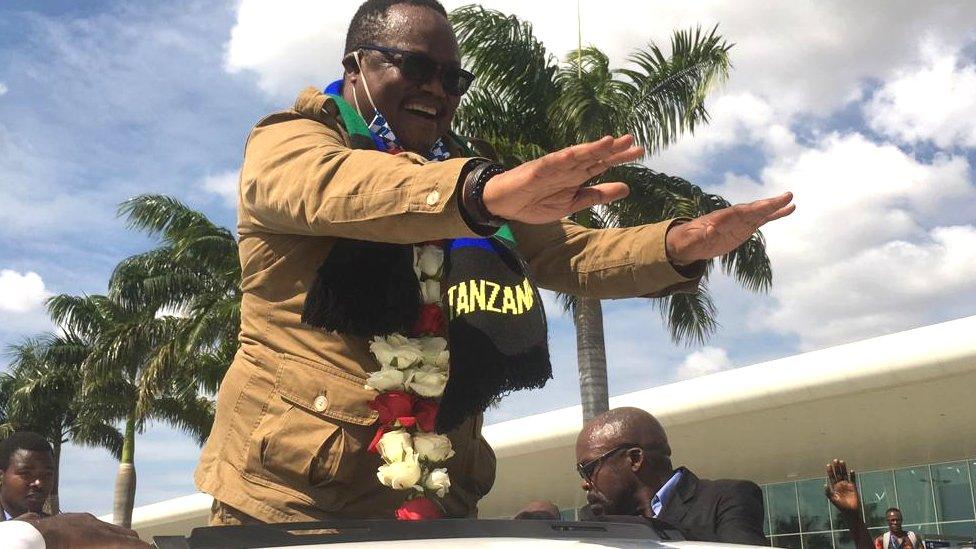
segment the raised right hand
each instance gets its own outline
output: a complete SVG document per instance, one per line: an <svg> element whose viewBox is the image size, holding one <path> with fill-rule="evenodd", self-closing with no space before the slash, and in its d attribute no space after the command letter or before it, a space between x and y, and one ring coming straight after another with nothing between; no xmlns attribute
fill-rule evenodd
<svg viewBox="0 0 976 549"><path fill-rule="evenodd" d="M583 188L582 184L615 165L633 161L643 156L643 148L633 146L633 136L627 135L617 138L609 136L593 142L572 146L531 161L491 178L484 187L482 198L485 206L491 214L507 220L535 224L540 224L558 220L578 211L600 204L608 203L626 197L629 192L627 185L621 182L604 183Z"/></svg>
<svg viewBox="0 0 976 549"><path fill-rule="evenodd" d="M834 459L827 467L827 473L828 483L825 487L825 494L828 500L842 513L851 515L860 513L860 500L854 471L848 471L845 461Z"/></svg>

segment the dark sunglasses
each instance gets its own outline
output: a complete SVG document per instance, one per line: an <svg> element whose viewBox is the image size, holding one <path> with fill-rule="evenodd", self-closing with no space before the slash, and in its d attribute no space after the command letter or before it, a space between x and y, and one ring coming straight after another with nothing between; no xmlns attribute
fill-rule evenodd
<svg viewBox="0 0 976 549"><path fill-rule="evenodd" d="M585 462L577 463L576 467L581 479L587 482L591 482L590 478L598 465L604 460L614 454L622 450L634 448L640 448L640 446L634 443L626 443L619 445L595 458Z"/></svg>
<svg viewBox="0 0 976 549"><path fill-rule="evenodd" d="M386 47L366 45L355 48L359 50L376 51L384 54L400 71L404 78L419 84L430 82L439 73L446 94L461 96L469 89L475 77L472 73L458 67L443 65L424 54Z"/></svg>

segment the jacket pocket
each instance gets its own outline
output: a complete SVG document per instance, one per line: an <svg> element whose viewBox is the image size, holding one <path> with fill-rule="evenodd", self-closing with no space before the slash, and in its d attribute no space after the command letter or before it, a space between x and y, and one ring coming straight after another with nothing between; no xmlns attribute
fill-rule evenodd
<svg viewBox="0 0 976 549"><path fill-rule="evenodd" d="M267 413L253 435L249 463L253 472L266 479L312 497L312 490L352 481L365 455L365 445L369 442L373 429L369 428L379 415L367 406L377 393L364 388L364 380L333 367L288 355L279 355L279 365L274 394L269 401ZM314 497L322 507L340 507L343 503L342 493L334 493L325 503L318 493Z"/></svg>

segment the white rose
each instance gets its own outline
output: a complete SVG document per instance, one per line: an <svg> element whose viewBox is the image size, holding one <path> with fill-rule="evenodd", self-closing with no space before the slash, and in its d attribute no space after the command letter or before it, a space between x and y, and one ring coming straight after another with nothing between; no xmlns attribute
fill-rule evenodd
<svg viewBox="0 0 976 549"><path fill-rule="evenodd" d="M369 347L371 352L376 358L379 363L382 367L393 367L394 351L391 345L381 337L374 337Z"/></svg>
<svg viewBox="0 0 976 549"><path fill-rule="evenodd" d="M427 337L420 339L420 346L423 353L423 361L425 366L437 367L442 370L446 368L448 361L447 340L442 337Z"/></svg>
<svg viewBox="0 0 976 549"><path fill-rule="evenodd" d="M378 338L374 339L374 344L371 345L371 350L376 354L379 360L380 355L372 349L375 345L385 358L389 355L389 362L380 361L381 365L386 366L390 366L402 370L420 364L423 359L423 353L420 345L417 340L407 338L398 334L394 334L386 337L385 344L389 349L378 343Z"/></svg>
<svg viewBox="0 0 976 549"><path fill-rule="evenodd" d="M455 455L450 440L447 436L439 434L419 432L413 435L413 447L418 456L435 463L439 463L445 461Z"/></svg>
<svg viewBox="0 0 976 549"><path fill-rule="evenodd" d="M449 476L445 468L439 468L432 471L424 478L423 487L435 493L437 497L443 498L449 491L451 485Z"/></svg>
<svg viewBox="0 0 976 549"><path fill-rule="evenodd" d="M396 390L404 390L406 377L403 372L393 367L388 366L384 366L381 370L371 373L366 382L366 387L374 389L381 392Z"/></svg>
<svg viewBox="0 0 976 549"><path fill-rule="evenodd" d="M412 437L406 430L401 429L392 431L384 433L377 445L380 454L387 463L392 463L406 460L407 455L414 455L414 450L412 442Z"/></svg>
<svg viewBox="0 0 976 549"><path fill-rule="evenodd" d="M430 278L422 281L420 284L421 291L424 303L427 304L441 304L441 288L440 281L435 278Z"/></svg>
<svg viewBox="0 0 976 549"><path fill-rule="evenodd" d="M438 369L425 369L413 370L406 383L406 387L421 397L430 398L436 398L441 396L446 385L448 377L446 372Z"/></svg>
<svg viewBox="0 0 976 549"><path fill-rule="evenodd" d="M416 263L417 269L421 275L428 277L434 277L438 275L444 260L444 252L439 246L431 245L424 245L414 249L416 250Z"/></svg>
<svg viewBox="0 0 976 549"><path fill-rule="evenodd" d="M406 455L404 460L380 466L377 472L377 478L384 485L396 490L404 490L413 488L420 480L422 475L422 471L418 461L416 455L411 452Z"/></svg>

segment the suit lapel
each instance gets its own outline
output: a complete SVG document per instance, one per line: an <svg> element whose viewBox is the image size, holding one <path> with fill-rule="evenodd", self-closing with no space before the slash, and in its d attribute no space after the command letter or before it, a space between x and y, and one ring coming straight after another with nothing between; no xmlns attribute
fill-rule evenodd
<svg viewBox="0 0 976 549"><path fill-rule="evenodd" d="M664 506L660 515L658 518L678 528L688 513L691 503L697 489L698 479L691 471L681 466L682 477L675 488L674 494Z"/></svg>

